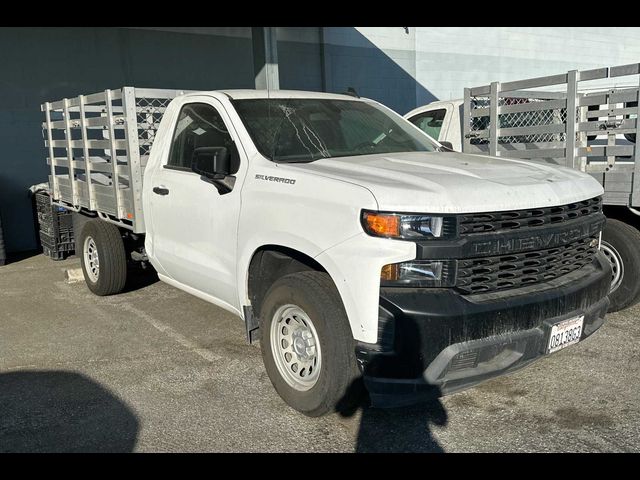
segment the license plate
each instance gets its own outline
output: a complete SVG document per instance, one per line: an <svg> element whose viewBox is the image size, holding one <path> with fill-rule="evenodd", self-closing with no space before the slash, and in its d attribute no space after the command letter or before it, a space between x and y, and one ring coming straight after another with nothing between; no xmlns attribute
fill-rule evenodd
<svg viewBox="0 0 640 480"><path fill-rule="evenodd" d="M547 350L547 353L552 353L579 342L582 334L584 316L570 319L554 324L552 327Z"/></svg>

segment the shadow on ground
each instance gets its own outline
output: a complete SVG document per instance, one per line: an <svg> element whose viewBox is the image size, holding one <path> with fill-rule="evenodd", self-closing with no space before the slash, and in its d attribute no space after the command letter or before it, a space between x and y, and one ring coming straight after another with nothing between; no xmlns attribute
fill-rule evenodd
<svg viewBox="0 0 640 480"><path fill-rule="evenodd" d="M384 409L371 407L366 400L359 406L362 411L355 450L356 453L379 452L422 452L440 453L445 452L432 433L432 426L445 427L448 421L447 413L440 399L435 398L410 407L392 408ZM355 414L356 410L349 412L338 412L343 416L347 417Z"/></svg>
<svg viewBox="0 0 640 480"><path fill-rule="evenodd" d="M7 265L25 260L38 255L42 255L42 250L29 250L27 251L15 252L7 254L6 263Z"/></svg>
<svg viewBox="0 0 640 480"><path fill-rule="evenodd" d="M391 409L365 409L363 413L356 448L356 452L445 452L433 435L431 426L447 426L447 414L440 400L434 400L427 403L410 407Z"/></svg>
<svg viewBox="0 0 640 480"><path fill-rule="evenodd" d="M122 401L109 391L86 376L71 372L57 371L22 371L0 374L0 452L131 452L135 447L139 426L135 413Z"/></svg>
<svg viewBox="0 0 640 480"><path fill-rule="evenodd" d="M159 280L157 273L153 267L149 266L142 268L137 264L133 264L128 270L127 275L127 279L123 293L130 292L142 289L158 282Z"/></svg>
<svg viewBox="0 0 640 480"><path fill-rule="evenodd" d="M385 394L379 391L374 397L378 399L372 403L372 397L365 387L365 377L378 380L396 378L397 372L418 370L423 372L426 367L420 355L416 355L419 365L409 366L398 353L402 348L417 352L424 352L423 339L415 323L406 320L397 331L391 322L386 322L378 338L385 339L393 338L393 346L390 351L388 345L386 353L370 355L359 375L353 381L335 410L343 417L352 417L358 410L362 411L355 452L445 452L432 433L432 426L445 427L448 421L448 415L441 401L442 393L438 385L420 385L420 393L390 393L398 384L389 383ZM394 408L379 408L383 405L408 405ZM377 408L371 407L375 403Z"/></svg>

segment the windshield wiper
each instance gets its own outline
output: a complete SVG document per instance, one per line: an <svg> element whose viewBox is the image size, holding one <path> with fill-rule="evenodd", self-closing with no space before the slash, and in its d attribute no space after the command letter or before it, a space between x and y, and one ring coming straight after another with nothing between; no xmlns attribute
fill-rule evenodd
<svg viewBox="0 0 640 480"><path fill-rule="evenodd" d="M277 163L289 163L293 164L298 163L309 163L314 162L323 158L332 158L330 157L318 157L320 158L310 159L304 159L296 160L290 159L292 160L277 159L271 160Z"/></svg>

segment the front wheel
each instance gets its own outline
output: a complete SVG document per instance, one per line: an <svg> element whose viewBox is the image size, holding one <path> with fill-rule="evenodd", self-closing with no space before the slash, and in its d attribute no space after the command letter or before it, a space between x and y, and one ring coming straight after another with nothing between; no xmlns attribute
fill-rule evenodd
<svg viewBox="0 0 640 480"><path fill-rule="evenodd" d="M602 234L601 249L609 261L612 270L611 285L609 295L610 303L609 312L615 312L636 304L640 299L640 231L626 223L613 219L608 219Z"/></svg>
<svg viewBox="0 0 640 480"><path fill-rule="evenodd" d="M84 224L78 244L81 249L80 254L83 273L88 287L94 294L102 296L115 294L121 292L125 285L127 277L127 266L126 253L122 237L117 226L100 220L91 220Z"/></svg>
<svg viewBox="0 0 640 480"><path fill-rule="evenodd" d="M355 344L348 320L338 292L330 277L324 272L306 271L287 275L277 280L268 291L262 304L260 317L261 347L265 368L274 387L287 404L308 416L319 416L335 410L338 404L347 404L354 399L346 398L351 395L349 387L359 377L355 356Z"/></svg>

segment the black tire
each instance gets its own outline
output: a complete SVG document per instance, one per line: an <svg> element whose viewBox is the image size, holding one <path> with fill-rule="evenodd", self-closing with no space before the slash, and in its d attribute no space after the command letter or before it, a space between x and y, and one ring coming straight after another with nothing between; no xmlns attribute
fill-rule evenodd
<svg viewBox="0 0 640 480"><path fill-rule="evenodd" d="M345 310L336 287L328 274L314 271L306 271L287 275L277 280L268 291L262 304L260 317L261 347L263 359L267 373L275 389L287 404L307 416L316 417L336 410L337 405L347 404L358 399L346 398L360 394L357 389L350 388L359 376L355 355L355 343ZM300 307L313 323L317 333L321 354L321 366L316 382L309 390L301 391L290 386L279 371L271 344L271 326L278 309L288 303Z"/></svg>
<svg viewBox="0 0 640 480"><path fill-rule="evenodd" d="M83 226L78 245L84 277L88 287L94 294L101 296L116 294L121 292L125 285L127 277L127 267L126 252L121 234L117 226L100 220L90 220ZM85 259L84 248L87 237L91 237L95 241L99 263L99 268L96 281L93 281L87 270Z"/></svg>
<svg viewBox="0 0 640 480"><path fill-rule="evenodd" d="M622 277L616 289L609 293L610 305L608 312L615 312L636 304L640 299L640 232L636 228L616 219L608 219L602 235L602 249L610 260L613 255L620 264L620 269ZM612 269L615 264L615 259L612 263Z"/></svg>

